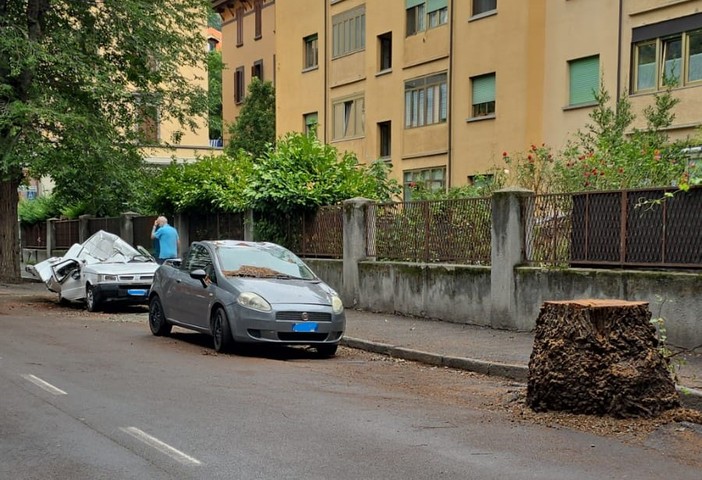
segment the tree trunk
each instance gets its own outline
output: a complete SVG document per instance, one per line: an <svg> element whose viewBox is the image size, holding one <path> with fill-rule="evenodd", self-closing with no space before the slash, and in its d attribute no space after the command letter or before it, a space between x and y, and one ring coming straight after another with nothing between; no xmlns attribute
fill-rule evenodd
<svg viewBox="0 0 702 480"><path fill-rule="evenodd" d="M20 246L18 216L17 210L19 197L18 196L19 179L20 175L9 174L6 178L0 177L0 283L17 283L21 282L20 260Z"/></svg>
<svg viewBox="0 0 702 480"><path fill-rule="evenodd" d="M535 411L556 410L585 414L611 415L617 417L652 417L672 408L679 407L679 400L671 373L667 369L668 361L659 351L655 328L650 322L651 315L646 302L630 302L615 300L576 300L559 302L544 302L536 323L534 345L529 364L527 403Z"/></svg>

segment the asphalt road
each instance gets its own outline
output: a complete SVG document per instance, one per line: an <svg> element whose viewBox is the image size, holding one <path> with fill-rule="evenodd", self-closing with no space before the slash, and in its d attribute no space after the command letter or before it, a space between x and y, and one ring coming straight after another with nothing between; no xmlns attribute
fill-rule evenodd
<svg viewBox="0 0 702 480"><path fill-rule="evenodd" d="M97 315L47 302L25 308L21 299L10 306L0 303L0 478L15 479L388 479L663 479L700 479L701 463L666 449L664 441L651 440L638 444L568 429L523 423L496 408L488 408L511 388L507 382L458 371L431 368L343 348L335 359L322 360L301 349L272 349L236 355L215 355L209 337L177 330L172 338L154 338L148 331L145 311L137 308Z"/></svg>

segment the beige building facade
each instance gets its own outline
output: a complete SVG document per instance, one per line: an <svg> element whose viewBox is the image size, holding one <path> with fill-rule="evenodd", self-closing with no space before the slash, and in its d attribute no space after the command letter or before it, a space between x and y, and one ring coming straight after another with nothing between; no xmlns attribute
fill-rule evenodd
<svg viewBox="0 0 702 480"><path fill-rule="evenodd" d="M558 150L579 129L584 127L594 106L594 93L601 81L612 97L627 93L638 116L634 126L645 127L642 111L654 101L654 95L672 84L674 96L681 100L670 133L676 139L694 135L702 124L702 0L372 0L214 1L224 19L224 61L230 66L251 64L255 58L275 59L275 79L277 134L315 128L319 138L343 151L354 151L363 164L382 158L393 165L393 176L406 185L419 180L436 189L464 185L501 164L503 152L524 152L532 145L546 144ZM246 33L257 8L265 11L262 30L276 36L263 43L233 47L238 8L245 12L239 18ZM234 120L237 110L233 80L223 84L225 121Z"/></svg>

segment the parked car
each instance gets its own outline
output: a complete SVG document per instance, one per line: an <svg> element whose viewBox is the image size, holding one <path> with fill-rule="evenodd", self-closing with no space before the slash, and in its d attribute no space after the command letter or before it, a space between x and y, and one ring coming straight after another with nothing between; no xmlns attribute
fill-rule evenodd
<svg viewBox="0 0 702 480"><path fill-rule="evenodd" d="M58 293L60 302L75 301L84 301L89 311L98 311L103 304L110 302L137 303L148 303L148 295L155 272L159 266L146 249L133 247L116 235L100 230L81 244L74 244L62 257L53 257L25 269L42 280L50 291Z"/></svg>
<svg viewBox="0 0 702 480"><path fill-rule="evenodd" d="M290 251L279 245L266 242L248 242L232 240L194 242L182 260L163 265L156 272L149 296L149 327L155 336L168 335L174 325L212 335L215 350L219 352L232 350L239 344L277 344L313 346L321 357L334 356L345 329L345 314L341 299L333 289L317 277L305 263Z"/></svg>

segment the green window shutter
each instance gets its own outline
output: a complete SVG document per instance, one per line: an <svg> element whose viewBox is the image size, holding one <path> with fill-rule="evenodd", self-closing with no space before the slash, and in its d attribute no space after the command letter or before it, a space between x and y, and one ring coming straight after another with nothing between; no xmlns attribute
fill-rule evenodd
<svg viewBox="0 0 702 480"><path fill-rule="evenodd" d="M573 61L569 63L570 71L569 105L576 105L595 101L595 93L599 88L599 55L587 58Z"/></svg>
<svg viewBox="0 0 702 480"><path fill-rule="evenodd" d="M428 0L427 3L427 13L430 13L447 7L448 0Z"/></svg>
<svg viewBox="0 0 702 480"><path fill-rule="evenodd" d="M473 78L472 83L473 90L472 95L472 104L475 105L495 101L495 74L489 74Z"/></svg>
<svg viewBox="0 0 702 480"><path fill-rule="evenodd" d="M426 0L406 0L406 9L409 9L425 3Z"/></svg>

